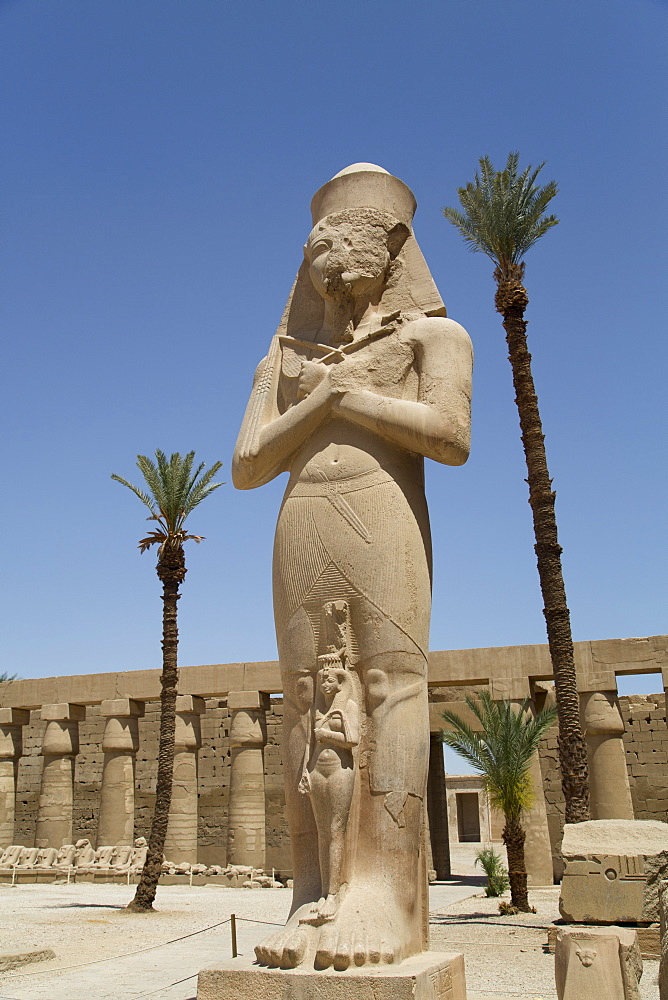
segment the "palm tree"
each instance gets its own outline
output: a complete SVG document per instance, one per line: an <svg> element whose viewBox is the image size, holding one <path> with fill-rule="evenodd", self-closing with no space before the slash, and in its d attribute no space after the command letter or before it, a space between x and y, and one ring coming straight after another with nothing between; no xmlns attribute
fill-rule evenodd
<svg viewBox="0 0 668 1000"><path fill-rule="evenodd" d="M532 509L537 563L555 683L559 723L559 754L566 808L565 820L568 824L590 819L587 751L581 727L569 610L567 606L555 512L555 496L548 470L541 421L531 368L531 356L527 349L525 310L529 300L523 281L525 253L559 220L554 216L543 214L558 188L554 180L542 187L537 186L536 179L544 164L533 171L531 165L518 174L519 153L510 153L504 171L495 171L488 156L480 159L480 174L476 173L475 180L457 191L464 212L451 208L443 208L444 216L459 229L472 251L486 253L495 263L494 277L497 285L495 304L503 318L528 475L529 501Z"/></svg>
<svg viewBox="0 0 668 1000"><path fill-rule="evenodd" d="M508 701L493 701L489 692L482 691L478 699L466 697L466 703L479 722L482 731L475 730L462 718L454 712L444 711L441 716L452 729L442 731L441 738L444 743L459 753L482 774L484 788L488 792L491 804L504 813L505 821L502 837L507 853L512 905L522 912L530 912L527 887L527 876L524 851L525 833L522 823L522 815L532 804L534 793L530 772L532 758L543 735L556 720L557 710L550 707L533 716L528 710L529 698L517 709Z"/></svg>
<svg viewBox="0 0 668 1000"><path fill-rule="evenodd" d="M164 452L156 450L156 462L143 455L137 455L137 464L148 488L148 493L115 474L110 477L128 487L150 511L148 520L157 522L159 527L140 541L138 547L142 553L158 544L157 574L163 586L163 660L161 676L161 705L156 797L146 860L135 896L127 909L144 912L152 910L163 861L163 853L172 794L176 702L178 678L177 655L178 642L177 607L180 586L186 575L184 542L191 539L199 543L204 537L185 533L185 519L203 499L222 484L210 482L223 464L218 461L206 471L202 462L193 473L194 450L184 457L174 452L168 462Z"/></svg>

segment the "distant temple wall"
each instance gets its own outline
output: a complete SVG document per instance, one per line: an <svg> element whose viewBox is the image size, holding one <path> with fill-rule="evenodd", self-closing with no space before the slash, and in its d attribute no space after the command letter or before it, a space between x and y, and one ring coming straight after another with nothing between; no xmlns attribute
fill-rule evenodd
<svg viewBox="0 0 668 1000"><path fill-rule="evenodd" d="M148 836L154 798L159 720L159 670L80 675L9 682L0 686L0 764L14 761L15 803L7 793L0 803L0 830L13 830L13 842L29 846L41 840L84 837L97 842L100 807L112 769L106 766L123 752L130 768L125 797L136 836ZM172 842L187 856L206 864L226 864L232 850L238 862L246 854L254 861L289 872L289 839L285 821L280 740L282 706L277 662L184 667L180 672L180 716L184 734L177 749L181 766L190 764L196 783L181 782ZM608 807L627 816L632 808L637 818L668 819L668 737L664 695L617 697L616 674L662 673L664 686L668 680L668 636L576 643L576 663L592 770L594 814ZM461 709L465 693L486 688L494 695L521 702L527 696L538 709L551 694L551 667L546 645L431 652L429 666L431 732L440 731L443 707ZM564 814L554 728L543 741L534 778L545 790L530 818L528 844L534 883L546 882L551 874L560 875L559 848ZM430 773L430 795L440 797L430 808L433 855L446 857L434 841L447 837L445 788ZM53 790L46 786L49 770L63 783L62 761L72 763L71 801L53 826ZM255 824L264 809L264 829L249 838L244 827L244 809ZM190 809L195 823L189 835L184 817ZM432 755L432 769L442 767L437 753ZM619 794L620 783L626 791L628 805ZM134 725L135 743L126 735Z"/></svg>

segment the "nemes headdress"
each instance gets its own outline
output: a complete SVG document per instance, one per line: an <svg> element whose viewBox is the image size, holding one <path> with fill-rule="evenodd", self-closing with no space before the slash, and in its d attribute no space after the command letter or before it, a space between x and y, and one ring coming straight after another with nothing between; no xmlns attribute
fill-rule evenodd
<svg viewBox="0 0 668 1000"><path fill-rule="evenodd" d="M412 222L417 204L414 196L406 184L377 165L366 163L356 163L339 172L316 192L311 203L313 225L339 212L365 208L381 210L405 225L409 230L409 235L396 258L399 264L397 280L388 287L382 298L381 309L388 314L399 312L430 316L446 316L445 307L412 231ZM324 314L324 303L313 287L308 272L308 266L305 261L300 268L276 334L309 340L321 328Z"/></svg>

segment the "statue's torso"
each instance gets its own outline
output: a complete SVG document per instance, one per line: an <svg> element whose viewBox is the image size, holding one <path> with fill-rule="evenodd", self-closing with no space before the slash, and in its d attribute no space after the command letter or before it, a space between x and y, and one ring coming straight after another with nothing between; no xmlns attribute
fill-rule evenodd
<svg viewBox="0 0 668 1000"><path fill-rule="evenodd" d="M328 481L343 480L382 468L401 478L420 477L421 459L385 439L377 430L369 430L334 416L324 422L292 456L290 467L292 481L311 482L325 475ZM419 381L414 350L405 336L406 326L401 332L393 327L358 347L353 343L343 360L331 362L331 378L335 386L349 390L371 391L379 396L417 401ZM296 404L301 360L317 360L322 353L303 347L293 347L285 341L282 346L283 359L279 388L279 409L283 411Z"/></svg>

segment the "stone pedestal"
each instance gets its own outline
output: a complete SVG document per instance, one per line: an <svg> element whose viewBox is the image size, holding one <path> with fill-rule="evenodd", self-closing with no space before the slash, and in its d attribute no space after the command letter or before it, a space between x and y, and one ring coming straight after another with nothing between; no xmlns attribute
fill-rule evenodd
<svg viewBox="0 0 668 1000"><path fill-rule="evenodd" d="M247 865L256 868L265 868L265 813L264 746L266 742L266 712L270 706L269 696L261 692L236 691L228 693L228 708L231 714L229 741L231 750L231 766L228 817L227 858L228 864Z"/></svg>
<svg viewBox="0 0 668 1000"><path fill-rule="evenodd" d="M616 691L583 693L580 697L582 725L587 744L589 768L591 816L593 820L616 819L633 820L634 816L623 742L624 725L619 708Z"/></svg>
<svg viewBox="0 0 668 1000"><path fill-rule="evenodd" d="M609 927L605 928L564 928L558 930L555 954L555 981L559 1000L595 1000L640 1000L638 984L642 975L643 966L635 930L631 928Z"/></svg>
<svg viewBox="0 0 668 1000"><path fill-rule="evenodd" d="M74 759L79 749L78 724L85 719L85 706L73 704L62 703L42 706L41 717L47 723L43 739L42 752L44 759L35 838L35 846L41 848L53 847L58 848L72 842L73 829L72 822Z"/></svg>
<svg viewBox="0 0 668 1000"><path fill-rule="evenodd" d="M443 755L443 744L436 733L431 733L427 796L427 803L432 859L432 863L439 880L447 879L451 875L445 773Z"/></svg>
<svg viewBox="0 0 668 1000"><path fill-rule="evenodd" d="M14 838L16 783L18 761L22 754L22 726L30 722L30 711L13 708L0 708L0 849L12 845Z"/></svg>
<svg viewBox="0 0 668 1000"><path fill-rule="evenodd" d="M164 852L165 858L178 864L197 864L198 788L197 753L201 745L201 731L200 716L206 711L204 698L188 695L179 695L176 701L176 719L173 788Z"/></svg>
<svg viewBox="0 0 668 1000"><path fill-rule="evenodd" d="M135 777L136 754L139 744L138 719L144 715L144 703L128 699L114 699L101 702L101 715L106 718L103 740L104 759L97 838L97 847L109 845L132 845L134 840Z"/></svg>
<svg viewBox="0 0 668 1000"><path fill-rule="evenodd" d="M203 969L198 976L197 1000L237 1000L241 996L253 1000L467 1000L463 954L424 952L397 965L367 966L340 972L296 968L292 970L269 969L252 964L251 958L239 957Z"/></svg>

